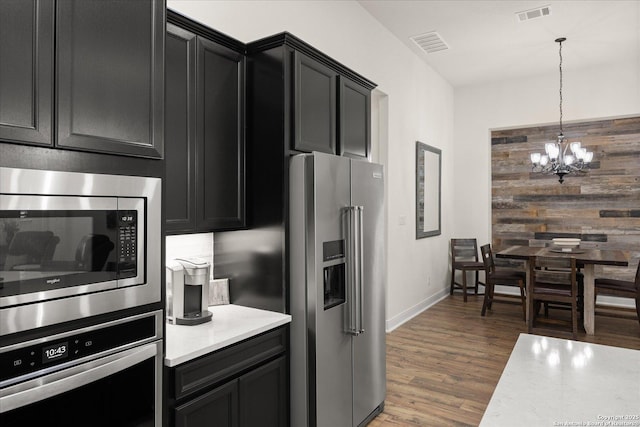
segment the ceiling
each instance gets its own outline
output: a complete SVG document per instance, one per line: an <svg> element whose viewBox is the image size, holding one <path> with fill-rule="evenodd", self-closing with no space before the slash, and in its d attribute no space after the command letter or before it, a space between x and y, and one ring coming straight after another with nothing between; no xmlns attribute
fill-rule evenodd
<svg viewBox="0 0 640 427"><path fill-rule="evenodd" d="M361 5L385 27L455 87L523 77L557 71L559 62L558 44L553 41L560 36L568 38L562 45L563 71L614 62L635 61L640 65L640 0L575 0L553 1L505 0L501 1L467 0L357 0ZM409 38L433 31L437 32L450 49L427 54ZM516 13L544 6L550 6L550 15L519 22Z"/></svg>

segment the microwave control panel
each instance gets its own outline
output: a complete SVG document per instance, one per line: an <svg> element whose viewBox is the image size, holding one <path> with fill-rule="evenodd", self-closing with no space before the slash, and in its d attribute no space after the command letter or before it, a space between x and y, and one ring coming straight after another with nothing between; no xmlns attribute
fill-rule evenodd
<svg viewBox="0 0 640 427"><path fill-rule="evenodd" d="M137 232L138 224L137 211L133 210L120 210L118 213L118 237L119 241L118 278L136 277L137 273Z"/></svg>

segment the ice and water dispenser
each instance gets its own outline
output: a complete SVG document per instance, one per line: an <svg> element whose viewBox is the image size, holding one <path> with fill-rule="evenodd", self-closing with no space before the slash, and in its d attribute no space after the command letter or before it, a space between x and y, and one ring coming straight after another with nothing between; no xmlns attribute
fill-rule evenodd
<svg viewBox="0 0 640 427"><path fill-rule="evenodd" d="M341 304L345 302L345 240L336 240L334 241L323 242L323 261L326 266L323 268L324 282L324 308L325 310Z"/></svg>

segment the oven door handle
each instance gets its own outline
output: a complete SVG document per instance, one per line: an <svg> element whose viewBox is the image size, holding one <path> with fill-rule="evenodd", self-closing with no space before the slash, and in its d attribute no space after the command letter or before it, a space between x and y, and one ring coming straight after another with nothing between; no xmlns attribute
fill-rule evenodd
<svg viewBox="0 0 640 427"><path fill-rule="evenodd" d="M21 383L0 390L0 413L7 412L66 392L115 374L157 355L161 354L160 342L155 342L133 348L98 359L89 361L78 365Z"/></svg>

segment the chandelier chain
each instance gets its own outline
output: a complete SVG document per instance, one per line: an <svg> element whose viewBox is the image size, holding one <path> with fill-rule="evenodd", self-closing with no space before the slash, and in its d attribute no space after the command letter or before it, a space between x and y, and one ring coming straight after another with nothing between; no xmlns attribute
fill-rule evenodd
<svg viewBox="0 0 640 427"><path fill-rule="evenodd" d="M559 42L559 60L560 58L559 67L560 84L559 87L559 106L560 118L559 122L560 128L560 134L563 135L563 94L562 92L563 88L563 84L562 55L562 42Z"/></svg>

